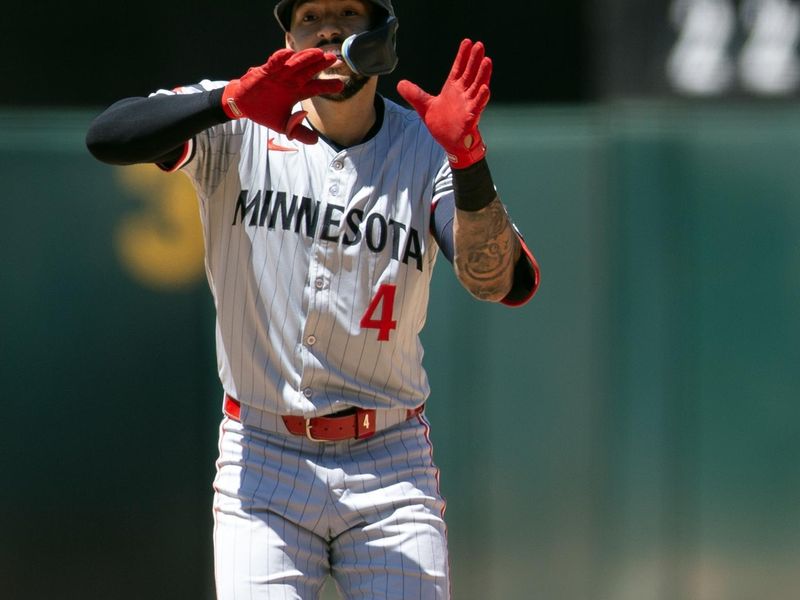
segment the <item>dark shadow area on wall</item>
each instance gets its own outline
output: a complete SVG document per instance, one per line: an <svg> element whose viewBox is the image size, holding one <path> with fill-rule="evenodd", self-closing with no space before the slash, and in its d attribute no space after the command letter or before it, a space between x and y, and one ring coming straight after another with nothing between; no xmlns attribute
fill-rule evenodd
<svg viewBox="0 0 800 600"><path fill-rule="evenodd" d="M121 97L146 94L157 89L209 79L231 79L264 60L283 43L283 35L272 15L273 1L249 2L243 0L175 2L108 3L86 0L67 3L49 0L26 4L14 3L0 22L0 79L3 83L0 106L106 106ZM462 37L484 40L495 67L492 88L494 102L571 102L588 100L587 49L583 15L584 0L533 2L518 0L495 4L432 0L396 0L394 4L400 20L398 44L401 66L381 83L382 93L396 99L395 83L406 77L433 91L437 91L447 74Z"/></svg>

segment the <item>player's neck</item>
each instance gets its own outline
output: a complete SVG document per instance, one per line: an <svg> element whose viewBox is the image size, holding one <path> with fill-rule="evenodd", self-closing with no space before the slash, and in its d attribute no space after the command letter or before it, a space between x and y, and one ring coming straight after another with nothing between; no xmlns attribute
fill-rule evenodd
<svg viewBox="0 0 800 600"><path fill-rule="evenodd" d="M359 93L345 101L337 102L316 97L303 102L303 108L308 111L308 119L317 131L330 140L343 147L353 146L361 142L375 123L376 115L374 104L376 89L376 80L372 80Z"/></svg>

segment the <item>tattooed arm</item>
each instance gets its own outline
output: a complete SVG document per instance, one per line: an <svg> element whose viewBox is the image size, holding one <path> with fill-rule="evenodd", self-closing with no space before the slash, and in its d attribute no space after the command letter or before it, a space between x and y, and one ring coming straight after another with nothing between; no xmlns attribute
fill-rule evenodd
<svg viewBox="0 0 800 600"><path fill-rule="evenodd" d="M481 300L496 302L503 300L512 288L515 268L521 252L520 242L508 218L505 208L496 196L488 205L478 211L468 211L456 209L453 232L455 250L454 263L456 275L464 287L475 297Z"/></svg>
<svg viewBox="0 0 800 600"><path fill-rule="evenodd" d="M453 264L457 277L463 286L476 298L512 306L522 306L534 295L539 283L538 264L510 219L495 189L486 161L482 160L471 167L452 171L452 178L442 180L442 192L432 205L431 232L444 257ZM454 193L447 195L448 189Z"/></svg>

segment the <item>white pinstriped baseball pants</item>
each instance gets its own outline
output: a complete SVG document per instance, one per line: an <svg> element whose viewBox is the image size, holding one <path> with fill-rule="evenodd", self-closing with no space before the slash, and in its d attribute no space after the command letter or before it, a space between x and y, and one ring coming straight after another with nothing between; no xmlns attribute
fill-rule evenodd
<svg viewBox="0 0 800 600"><path fill-rule="evenodd" d="M214 523L215 574L218 600L317 600L327 575L331 573L341 595L348 600L448 600L450 591L444 505L438 486L438 471L433 462L427 421L421 416L382 431L367 440L330 443L313 442L305 438L264 431L225 417L220 428L220 455L214 487Z"/></svg>

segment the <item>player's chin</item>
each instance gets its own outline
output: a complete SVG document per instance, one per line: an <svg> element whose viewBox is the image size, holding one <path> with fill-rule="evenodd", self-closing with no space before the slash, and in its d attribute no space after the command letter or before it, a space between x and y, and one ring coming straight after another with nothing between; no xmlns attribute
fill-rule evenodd
<svg viewBox="0 0 800 600"><path fill-rule="evenodd" d="M339 78L344 83L344 87L342 91L335 94L326 94L321 96L322 98L336 102L341 102L350 99L363 90L370 78L350 72L350 76Z"/></svg>

